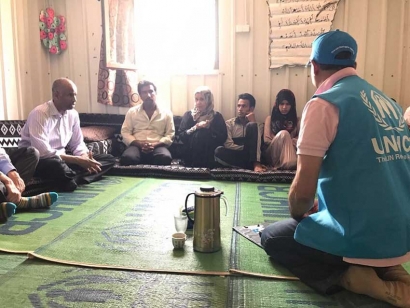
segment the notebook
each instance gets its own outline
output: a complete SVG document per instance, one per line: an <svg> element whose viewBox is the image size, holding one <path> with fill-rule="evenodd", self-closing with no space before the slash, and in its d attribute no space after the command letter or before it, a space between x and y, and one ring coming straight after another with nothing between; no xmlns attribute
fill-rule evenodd
<svg viewBox="0 0 410 308"><path fill-rule="evenodd" d="M260 234L264 228L270 224L271 223L262 223L258 224L245 226L239 226L233 227L234 232L235 231L257 245L262 248L261 243Z"/></svg>

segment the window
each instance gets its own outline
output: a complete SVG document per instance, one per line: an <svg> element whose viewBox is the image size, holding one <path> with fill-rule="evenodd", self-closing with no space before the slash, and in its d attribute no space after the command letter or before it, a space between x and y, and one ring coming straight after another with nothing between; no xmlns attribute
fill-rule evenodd
<svg viewBox="0 0 410 308"><path fill-rule="evenodd" d="M106 66L113 69L137 69L144 73L159 72L163 73L184 74L196 73L204 74L218 68L218 0L107 0L102 0L104 39Z"/></svg>
<svg viewBox="0 0 410 308"><path fill-rule="evenodd" d="M135 0L136 50L137 68L143 72L156 71L171 73L205 73L217 68L217 11L216 0Z"/></svg>
<svg viewBox="0 0 410 308"><path fill-rule="evenodd" d="M135 0L134 11L136 32L135 36L136 66L141 73L152 72L160 72L172 74L208 73L218 68L218 27L217 0Z"/></svg>

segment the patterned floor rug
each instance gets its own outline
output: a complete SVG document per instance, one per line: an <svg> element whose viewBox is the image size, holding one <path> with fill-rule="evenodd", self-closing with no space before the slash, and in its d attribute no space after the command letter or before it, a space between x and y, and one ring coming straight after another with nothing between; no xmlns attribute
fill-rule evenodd
<svg viewBox="0 0 410 308"><path fill-rule="evenodd" d="M63 193L54 207L50 210L16 214L7 224L0 226L0 251L17 252L22 254L0 253L0 284L3 290L0 294L0 302L8 307L276 307L390 307L367 297L344 292L331 297L322 296L295 279L287 270L271 262L264 250L231 229L235 226L251 225L260 222L269 223L288 218L287 197L289 184L278 184L172 180L110 176L99 182L84 186L74 193ZM198 189L203 184L212 185L223 191L228 200L228 214L221 208L222 248L220 252L208 254L194 252L192 248L192 232L189 236L184 250L173 250L170 237L174 230L173 214L184 204L186 195ZM26 252L45 260L55 261L26 260ZM97 268L78 267L74 265L84 265Z"/></svg>
<svg viewBox="0 0 410 308"><path fill-rule="evenodd" d="M333 296L321 296L299 281L291 281L229 276L225 277L171 274L85 268L58 264L36 259L16 263L17 259L7 272L0 276L0 302L2 307L57 307L61 308L116 307L147 307L151 308L198 307L213 307L217 308L226 307L264 307L287 308L293 307L354 308L384 308L392 307L364 296L357 295L347 292L341 292ZM8 256L0 254L0 264L11 264Z"/></svg>

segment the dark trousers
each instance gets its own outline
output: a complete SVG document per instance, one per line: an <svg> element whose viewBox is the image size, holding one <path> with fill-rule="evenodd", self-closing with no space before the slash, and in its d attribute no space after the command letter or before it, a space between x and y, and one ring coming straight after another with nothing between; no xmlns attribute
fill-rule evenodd
<svg viewBox="0 0 410 308"><path fill-rule="evenodd" d="M158 147L154 149L151 153L144 153L136 146L129 146L123 153L120 159L120 164L125 166L132 165L144 164L161 165L170 165L172 160L171 152L165 147Z"/></svg>
<svg viewBox="0 0 410 308"><path fill-rule="evenodd" d="M217 147L215 150L215 160L222 165L230 167L242 168L249 169L253 170L253 165L257 160L257 150L259 134L258 133L258 124L253 122L249 122L245 127L245 135L243 147L243 150L240 151L236 150L228 149L222 146Z"/></svg>
<svg viewBox="0 0 410 308"><path fill-rule="evenodd" d="M23 180L26 185L32 178L39 160L39 154L38 150L33 147L28 147L26 148L19 148L12 152L9 156L11 162L20 176ZM0 202L5 202L6 200L7 191L5 185L0 181Z"/></svg>
<svg viewBox="0 0 410 308"><path fill-rule="evenodd" d="M338 285L340 279L349 266L349 264L343 261L342 257L326 253L301 244L295 241L294 236L298 221L291 219L287 219L270 225L262 231L261 238L261 243L268 255L275 261L279 263L289 270L303 282L317 291L326 294L333 294L344 289Z"/></svg>
<svg viewBox="0 0 410 308"><path fill-rule="evenodd" d="M109 154L97 154L93 156L95 160L101 163L101 172L92 174L78 165L72 164L68 164L62 160L59 156L55 156L48 158L40 159L34 175L47 180L53 180L57 188L65 185L68 181L74 180L78 184L90 183L101 179L104 174L114 166L115 162L115 158Z"/></svg>

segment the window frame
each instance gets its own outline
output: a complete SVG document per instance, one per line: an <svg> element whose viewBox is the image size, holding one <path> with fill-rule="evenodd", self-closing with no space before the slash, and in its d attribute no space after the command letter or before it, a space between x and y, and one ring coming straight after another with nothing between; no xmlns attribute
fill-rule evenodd
<svg viewBox="0 0 410 308"><path fill-rule="evenodd" d="M105 66L110 69L136 70L138 70L138 61L135 55L134 59L135 63L131 63L126 64L120 63L111 59L110 45L109 44L110 40L109 17L109 5L108 0L101 0L102 20L102 25L103 37L105 49ZM215 3L215 51L214 68L207 71L218 71L220 63L219 32L219 0L213 0ZM193 74L203 74L200 72L196 72ZM135 6L135 0L133 0L134 4ZM208 72L203 72L204 73Z"/></svg>

